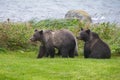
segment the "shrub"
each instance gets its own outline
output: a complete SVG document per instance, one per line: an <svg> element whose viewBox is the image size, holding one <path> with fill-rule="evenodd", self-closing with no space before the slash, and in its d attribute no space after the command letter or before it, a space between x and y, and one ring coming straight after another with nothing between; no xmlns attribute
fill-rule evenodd
<svg viewBox="0 0 120 80"><path fill-rule="evenodd" d="M72 26L76 26L77 25L79 21L75 19L71 20L73 19L48 19L46 20L42 20L38 22L34 23L33 22L33 26L36 28L40 28L51 29L57 29L66 28L70 28Z"/></svg>
<svg viewBox="0 0 120 80"><path fill-rule="evenodd" d="M1 43L0 44L1 46L0 47L2 47L13 50L21 48L25 49L27 45L28 47L29 43L28 45L29 41L29 39L33 31L32 27L27 25L27 23L1 23L0 26L0 39Z"/></svg>

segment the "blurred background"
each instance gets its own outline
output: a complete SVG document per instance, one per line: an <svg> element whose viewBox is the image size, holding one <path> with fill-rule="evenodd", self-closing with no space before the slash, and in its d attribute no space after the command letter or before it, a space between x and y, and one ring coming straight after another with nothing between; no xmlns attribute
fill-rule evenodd
<svg viewBox="0 0 120 80"><path fill-rule="evenodd" d="M8 18L9 18L13 21L18 22L23 22L31 20L41 20L54 18L56 19L60 18L64 18L64 17L67 12L68 11L73 9L82 10L80 9L84 10L89 13L92 18L93 23L104 22L120 23L120 0L67 0L69 1L65 0L0 0L0 22L4 21Z"/></svg>

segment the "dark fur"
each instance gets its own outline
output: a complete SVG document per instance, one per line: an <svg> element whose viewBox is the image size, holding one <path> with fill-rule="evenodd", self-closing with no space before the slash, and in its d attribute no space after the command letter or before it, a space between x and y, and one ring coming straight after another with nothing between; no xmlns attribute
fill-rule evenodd
<svg viewBox="0 0 120 80"><path fill-rule="evenodd" d="M75 37L73 35L70 31L66 30L59 30L55 31L47 30L46 31L40 30L42 31L35 30L35 32L33 36L30 40L33 41L40 41L42 44L42 46L40 46L39 55L38 53L38 58L42 58L45 54L47 58L50 54L50 57L54 57L55 53L55 48L59 49L58 50L58 52L61 56L62 54L62 57L74 57L75 54L74 53L78 54L76 53L77 51L77 47L75 46L77 46Z"/></svg>
<svg viewBox="0 0 120 80"><path fill-rule="evenodd" d="M111 52L109 46L99 38L98 34L94 32L92 32L88 29L89 30L85 30L81 29L81 31L78 37L76 38L82 40L85 42L84 47L84 57L87 58L101 58L105 59L106 58L110 58L111 56Z"/></svg>
<svg viewBox="0 0 120 80"><path fill-rule="evenodd" d="M45 51L45 46L40 46L39 49L39 53L41 54L38 54L37 58L41 58L45 55L46 51L45 53L46 49Z"/></svg>

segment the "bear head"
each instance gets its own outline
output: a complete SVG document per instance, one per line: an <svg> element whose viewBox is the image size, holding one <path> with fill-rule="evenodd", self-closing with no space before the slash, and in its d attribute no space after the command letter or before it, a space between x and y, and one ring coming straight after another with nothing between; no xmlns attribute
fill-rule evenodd
<svg viewBox="0 0 120 80"><path fill-rule="evenodd" d="M39 31L37 29L33 32L35 32L31 38L29 39L33 42L38 41L42 41L43 37L43 30Z"/></svg>
<svg viewBox="0 0 120 80"><path fill-rule="evenodd" d="M82 40L86 42L87 41L90 39L90 31L91 33L90 29L84 30L86 29L81 28L80 33L79 31L79 36L77 36L78 41L79 40Z"/></svg>

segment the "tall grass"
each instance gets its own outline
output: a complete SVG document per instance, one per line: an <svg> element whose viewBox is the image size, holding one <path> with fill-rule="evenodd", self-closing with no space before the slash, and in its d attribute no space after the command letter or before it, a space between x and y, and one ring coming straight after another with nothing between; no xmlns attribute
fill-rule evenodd
<svg viewBox="0 0 120 80"><path fill-rule="evenodd" d="M0 47L3 48L9 49L12 50L19 49L23 48L24 49L28 47L29 45L29 39L33 32L33 30L31 26L29 26L25 23L0 23Z"/></svg>
<svg viewBox="0 0 120 80"><path fill-rule="evenodd" d="M80 27L86 27L87 26L84 23L81 23L77 20L61 19L46 19L48 20L43 20L38 22L34 21L30 21L25 23L21 23L5 22L1 22L0 25L0 51L4 51L4 49L13 50L19 50L17 49L24 50L36 50L37 46L36 47L29 42L30 37L31 37L34 32L34 29L50 29L54 30L59 29L68 29L73 32L75 36L77 36L80 29ZM87 27L88 27L93 31L99 34L99 35L110 47L113 55L114 54L120 54L120 26L115 25L117 24L109 23L99 23L101 24L89 25ZM79 51L81 54L83 51L83 44L85 44L81 41L78 41Z"/></svg>

